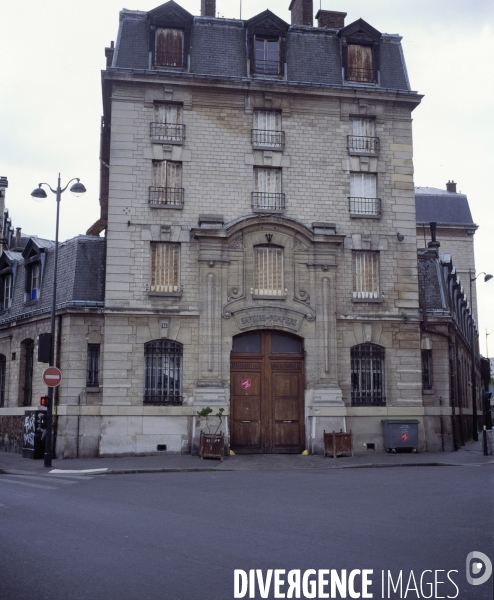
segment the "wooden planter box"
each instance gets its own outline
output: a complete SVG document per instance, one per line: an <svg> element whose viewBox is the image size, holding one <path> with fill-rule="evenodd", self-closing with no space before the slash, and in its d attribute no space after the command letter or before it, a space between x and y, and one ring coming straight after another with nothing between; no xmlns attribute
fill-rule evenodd
<svg viewBox="0 0 494 600"><path fill-rule="evenodd" d="M342 456L353 456L353 452L352 435L351 431L347 433L339 432L326 433L324 430L324 457L329 456L335 458Z"/></svg>
<svg viewBox="0 0 494 600"><path fill-rule="evenodd" d="M215 458L223 461L224 453L224 434L213 434L205 433L201 431L200 436L200 444L199 455L202 459L207 458Z"/></svg>

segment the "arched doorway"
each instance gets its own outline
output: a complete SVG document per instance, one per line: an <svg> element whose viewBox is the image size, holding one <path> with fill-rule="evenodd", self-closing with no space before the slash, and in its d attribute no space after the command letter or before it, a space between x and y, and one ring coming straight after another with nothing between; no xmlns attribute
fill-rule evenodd
<svg viewBox="0 0 494 600"><path fill-rule="evenodd" d="M304 355L302 339L280 331L255 331L236 336L233 340L230 365L231 375L230 415L231 448L238 453L299 453L305 448L304 415Z"/></svg>

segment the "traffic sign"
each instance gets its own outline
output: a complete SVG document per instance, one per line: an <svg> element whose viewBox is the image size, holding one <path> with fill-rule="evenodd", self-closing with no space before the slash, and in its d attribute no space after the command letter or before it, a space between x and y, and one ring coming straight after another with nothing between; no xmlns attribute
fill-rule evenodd
<svg viewBox="0 0 494 600"><path fill-rule="evenodd" d="M62 376L61 372L57 367L52 366L45 369L43 373L43 380L45 384L49 387L56 387L60 384L62 380Z"/></svg>

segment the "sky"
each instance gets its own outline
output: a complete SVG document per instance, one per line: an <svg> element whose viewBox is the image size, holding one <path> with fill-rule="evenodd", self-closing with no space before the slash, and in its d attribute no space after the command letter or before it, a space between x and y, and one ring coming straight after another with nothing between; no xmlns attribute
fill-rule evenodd
<svg viewBox="0 0 494 600"><path fill-rule="evenodd" d="M9 179L6 202L14 227L22 227L23 232L54 239L56 202L53 193L42 203L34 202L30 194L40 181L55 187L59 171L64 185L73 177L79 177L88 190L82 198L74 198L68 191L61 197L60 240L68 239L86 231L99 217L99 162L100 122L102 113L100 72L105 68L104 50L117 35L119 11L124 8L148 11L160 4L153 0L25 0L24 2L2 2L2 32L0 36L1 75L0 146L0 173ZM411 87L425 97L413 114L415 185L442 188L450 178L458 183L457 190L467 194L474 221L480 226L475 236L476 269L494 274L494 219L493 184L489 182L494 174L494 76L494 1L488 0L314 0L314 14L319 8L347 12L346 25L361 17L382 33L400 33L403 46ZM268 8L289 23L288 0L217 0L217 12L224 18L239 18L242 3L242 18L249 18ZM486 355L486 332L491 332L489 354L494 356L494 279L485 284L481 275L477 281L479 311L480 351ZM200 0L177 0L191 14L200 13ZM462 283L468 290L468 275Z"/></svg>

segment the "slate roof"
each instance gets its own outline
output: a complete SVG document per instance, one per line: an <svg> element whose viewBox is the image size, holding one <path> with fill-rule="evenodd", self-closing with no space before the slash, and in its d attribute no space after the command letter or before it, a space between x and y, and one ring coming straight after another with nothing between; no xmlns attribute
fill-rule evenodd
<svg viewBox="0 0 494 600"><path fill-rule="evenodd" d="M417 224L427 224L433 221L443 225L452 225L476 227L473 221L468 202L467 196L463 194L450 192L440 189L425 187L415 187L416 218Z"/></svg>
<svg viewBox="0 0 494 600"><path fill-rule="evenodd" d="M245 78L247 74L247 30L249 21L194 16L192 23L190 49L190 74L195 75L231 78ZM340 42L337 30L294 25L288 27L286 38L287 83L343 86ZM111 70L121 69L139 71L149 71L149 13L124 9L120 14L120 23ZM380 85L377 89L389 89L409 92L410 88L401 46L401 36L382 34L380 41ZM345 82L345 87L362 86L369 90L376 89L373 85L366 85L361 83ZM181 71L166 71L175 76L182 76ZM281 80L274 80L278 85Z"/></svg>
<svg viewBox="0 0 494 600"><path fill-rule="evenodd" d="M57 305L62 304L79 302L81 306L85 303L104 303L105 264L106 258L106 238L80 235L59 245L57 283ZM45 312L51 310L52 298L54 258L54 243L40 238L32 238L39 242L45 242L46 258L41 281L40 297L38 301L26 303L24 299L25 287L25 275L24 260L21 253L9 250L4 253L18 262L15 277L11 309L0 313L0 325L10 320L17 319L34 311Z"/></svg>

